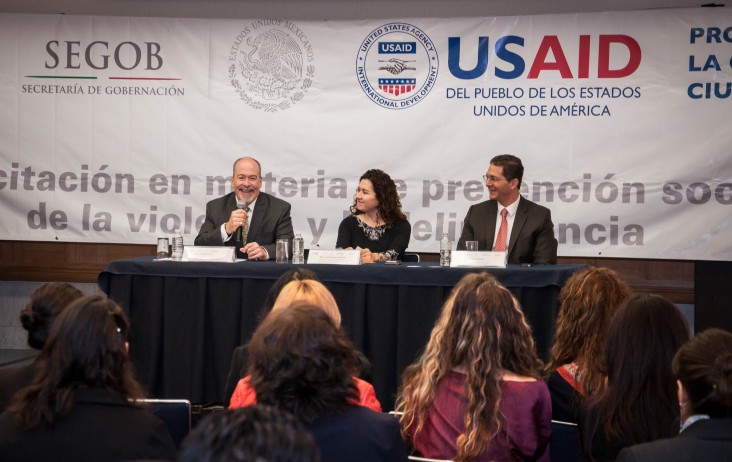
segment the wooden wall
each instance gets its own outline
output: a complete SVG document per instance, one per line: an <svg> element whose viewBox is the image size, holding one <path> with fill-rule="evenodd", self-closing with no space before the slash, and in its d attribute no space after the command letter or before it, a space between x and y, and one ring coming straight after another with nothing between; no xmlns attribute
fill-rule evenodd
<svg viewBox="0 0 732 462"><path fill-rule="evenodd" d="M100 271L112 260L155 255L155 245L46 242L18 241L0 241L0 281L57 281L95 283ZM651 292L663 295L676 303L694 304L694 261L636 259L560 257L558 263L580 263L608 267L618 272L631 286L636 292ZM422 261L437 261L437 254L421 254Z"/></svg>

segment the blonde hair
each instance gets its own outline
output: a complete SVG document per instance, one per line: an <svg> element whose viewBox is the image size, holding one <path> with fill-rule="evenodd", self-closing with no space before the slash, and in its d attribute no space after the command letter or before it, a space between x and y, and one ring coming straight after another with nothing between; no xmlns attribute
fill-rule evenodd
<svg viewBox="0 0 732 462"><path fill-rule="evenodd" d="M341 315L337 304L331 292L320 282L313 280L293 280L285 285L280 292L272 308L273 313L290 307L304 305L311 305L319 308L325 312L334 322L339 327L341 323Z"/></svg>

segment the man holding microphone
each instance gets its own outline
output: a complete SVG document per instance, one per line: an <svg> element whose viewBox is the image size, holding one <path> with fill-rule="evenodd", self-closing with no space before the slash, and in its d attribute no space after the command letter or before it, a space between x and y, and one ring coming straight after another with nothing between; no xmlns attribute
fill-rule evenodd
<svg viewBox="0 0 732 462"><path fill-rule="evenodd" d="M291 207L289 203L261 191L262 183L261 166L255 158L243 157L236 160L233 167L233 175L231 181L232 192L224 196L208 202L206 206L206 218L194 242L195 245L215 246L220 245L236 245L238 257L245 257L251 260L267 260L275 257L275 244L278 239L292 239L294 235L290 213Z"/></svg>

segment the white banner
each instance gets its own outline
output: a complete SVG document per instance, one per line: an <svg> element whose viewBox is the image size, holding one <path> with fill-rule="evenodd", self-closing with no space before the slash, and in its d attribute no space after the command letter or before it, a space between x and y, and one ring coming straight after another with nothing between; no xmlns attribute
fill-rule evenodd
<svg viewBox="0 0 732 462"><path fill-rule="evenodd" d="M334 248L338 225L348 209L360 175L369 168L382 168L396 180L413 228L409 251L437 251L443 231L457 240L468 205L488 199L482 178L493 155L510 152L522 158L526 169L521 193L551 209L561 256L732 260L732 15L727 8L610 13L486 18L344 21L232 20L0 15L0 239L20 240L154 243L180 226L191 244L202 221L206 202L228 192L233 160L246 154L258 158L263 165L264 190L292 203L294 229L305 237L306 247Z"/></svg>

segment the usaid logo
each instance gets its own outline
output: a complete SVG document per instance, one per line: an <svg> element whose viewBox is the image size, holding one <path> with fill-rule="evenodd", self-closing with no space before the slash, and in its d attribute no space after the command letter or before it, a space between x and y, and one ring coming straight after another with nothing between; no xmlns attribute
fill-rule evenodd
<svg viewBox="0 0 732 462"><path fill-rule="evenodd" d="M416 54L416 42L378 42L378 50L379 54Z"/></svg>
<svg viewBox="0 0 732 462"><path fill-rule="evenodd" d="M430 93L436 82L439 65L438 56L433 41L420 29L408 23L391 23L379 27L370 33L361 44L357 55L356 72L359 83L363 91L374 103L389 109L402 109L410 107L421 101Z"/></svg>

